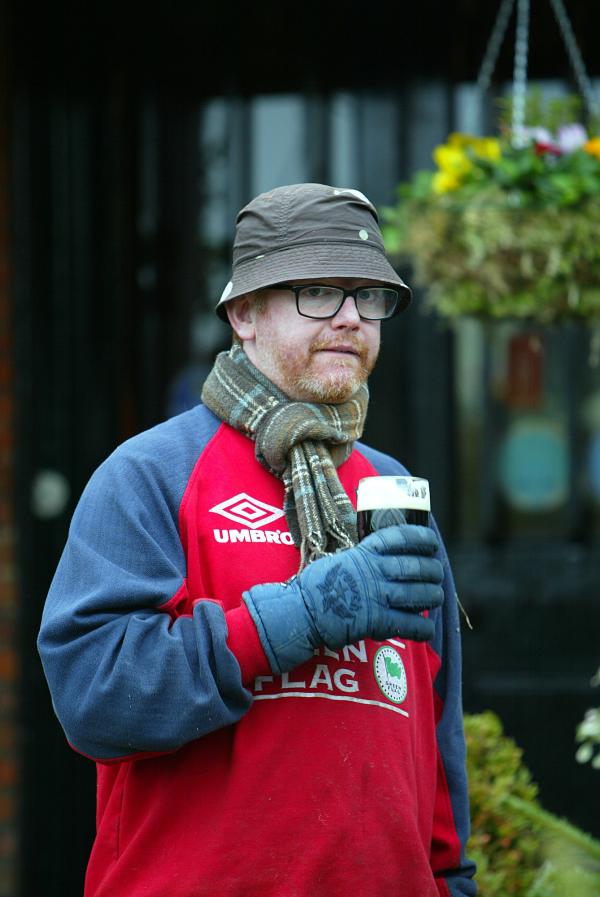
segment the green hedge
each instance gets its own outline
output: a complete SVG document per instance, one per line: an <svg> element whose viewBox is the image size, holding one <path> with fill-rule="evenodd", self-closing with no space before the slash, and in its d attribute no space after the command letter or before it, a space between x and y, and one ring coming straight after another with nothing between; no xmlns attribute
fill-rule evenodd
<svg viewBox="0 0 600 897"><path fill-rule="evenodd" d="M465 715L465 729L467 744L472 830L467 852L478 865L477 879L480 897L596 897L600 894L600 843L574 826L543 809L537 797L538 789L522 759L522 752L513 740L504 735L499 718L490 711L475 715Z"/></svg>

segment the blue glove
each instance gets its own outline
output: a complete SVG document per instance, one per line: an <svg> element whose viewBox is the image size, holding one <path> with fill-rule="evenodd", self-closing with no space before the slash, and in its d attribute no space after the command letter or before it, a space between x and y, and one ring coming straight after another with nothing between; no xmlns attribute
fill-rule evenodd
<svg viewBox="0 0 600 897"><path fill-rule="evenodd" d="M371 534L357 546L314 561L289 582L257 585L243 594L273 672L278 674L292 669L309 659L315 648L325 645L331 648L339 648L365 638L380 640L395 636L418 641L430 640L434 632L434 625L431 619L420 616L420 611L440 606L443 600L443 566L432 556L438 548L435 532L430 528L404 524L385 528Z"/></svg>

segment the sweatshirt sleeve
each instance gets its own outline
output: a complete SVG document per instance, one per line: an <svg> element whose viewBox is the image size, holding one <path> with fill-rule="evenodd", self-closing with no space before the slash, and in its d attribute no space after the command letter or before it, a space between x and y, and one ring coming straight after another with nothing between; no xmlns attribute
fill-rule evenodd
<svg viewBox="0 0 600 897"><path fill-rule="evenodd" d="M475 866L465 855L465 849L470 830L470 819L461 687L461 651L458 606L453 576L439 530L432 519L432 525L438 534L440 545L439 558L444 566L445 576L444 581L445 601L437 613L436 631L431 647L441 662L434 684L437 715L438 768L436 800L431 853L431 863L440 897L475 897L478 889L474 880Z"/></svg>
<svg viewBox="0 0 600 897"><path fill-rule="evenodd" d="M125 443L94 473L74 513L68 539L45 604L38 644L55 711L73 748L99 761L122 759L143 752L169 752L210 732L238 721L250 707L252 694L244 687L240 664L227 642L229 634L225 613L217 601L199 600L193 606L193 614L174 619L160 607L187 597L186 566L178 528L177 501L185 487L186 472L177 440L169 439L145 452L144 441ZM232 641L245 647L244 666L252 667L248 621L233 614L230 622L237 627Z"/></svg>
<svg viewBox="0 0 600 897"><path fill-rule="evenodd" d="M436 709L438 757L437 782L430 862L440 897L475 897L478 889L474 880L475 866L464 854L470 830L470 820L462 700L462 671L461 638L456 590L450 565L440 532L432 516L431 525L437 533L440 547L438 557L444 567L444 604L434 611L436 628L430 647L431 656L434 667L434 701ZM392 458L361 444L360 449L380 475L410 475L408 470Z"/></svg>

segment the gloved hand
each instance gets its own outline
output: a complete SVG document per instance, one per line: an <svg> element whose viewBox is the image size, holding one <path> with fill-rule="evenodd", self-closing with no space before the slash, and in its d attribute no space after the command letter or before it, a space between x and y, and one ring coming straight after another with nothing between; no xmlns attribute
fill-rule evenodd
<svg viewBox="0 0 600 897"><path fill-rule="evenodd" d="M443 567L433 556L438 547L435 532L430 528L404 524L385 528L373 533L356 546L314 561L289 582L256 585L243 594L274 674L289 671L308 659L317 646L338 648L365 638L380 640L395 636L423 642L433 637L434 625L430 619L420 616L419 611L439 606L443 600Z"/></svg>

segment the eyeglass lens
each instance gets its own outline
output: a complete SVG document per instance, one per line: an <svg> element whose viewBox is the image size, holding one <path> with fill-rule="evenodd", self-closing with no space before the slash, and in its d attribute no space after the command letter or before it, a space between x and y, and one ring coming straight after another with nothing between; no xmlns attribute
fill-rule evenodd
<svg viewBox="0 0 600 897"><path fill-rule="evenodd" d="M346 295L342 289L328 286L310 285L297 292L298 310L303 315L316 318L334 316L339 309ZM392 315L396 306L398 295L395 290L386 288L377 287L360 289L354 293L356 302L357 311L362 318L373 320L381 320Z"/></svg>

